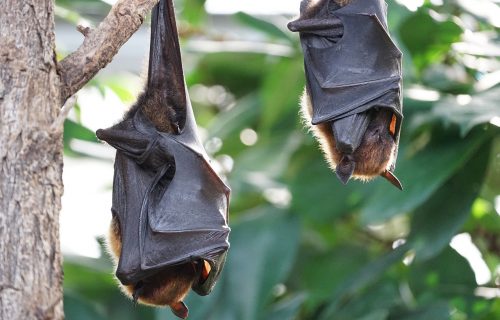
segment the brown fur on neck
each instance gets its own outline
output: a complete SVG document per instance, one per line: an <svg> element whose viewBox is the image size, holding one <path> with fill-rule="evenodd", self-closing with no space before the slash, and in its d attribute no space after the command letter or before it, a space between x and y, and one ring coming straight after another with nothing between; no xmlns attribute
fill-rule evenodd
<svg viewBox="0 0 500 320"><path fill-rule="evenodd" d="M173 127L172 122L175 117L175 112L173 108L162 101L167 100L162 95L161 90L152 88L148 89L140 95L137 101L130 109L125 116L125 118L131 118L140 108L148 119L159 131L171 133L175 132Z"/></svg>
<svg viewBox="0 0 500 320"><path fill-rule="evenodd" d="M149 305L162 306L169 306L173 308L186 297L192 285L197 278L197 274L195 269L191 263L187 263L164 268L158 272L149 277L144 279L141 284L142 286L138 293L137 300L141 303ZM121 229L117 216L114 213L109 230L108 245L109 252L116 266L121 253L122 246ZM119 283L123 293L132 299L136 289L134 285L130 285L124 286Z"/></svg>
<svg viewBox="0 0 500 320"><path fill-rule="evenodd" d="M375 115L367 129L360 145L350 157L356 164L353 176L355 179L370 180L381 174L390 167L393 161L393 157L396 146L393 138L389 133L389 125L391 120L392 112L381 108ZM313 133L316 138L319 142L326 159L333 171L345 156L336 149L336 144L330 123L321 123L317 125L311 125L312 111L312 106L310 98L306 91L303 93L301 107L301 114L305 124Z"/></svg>

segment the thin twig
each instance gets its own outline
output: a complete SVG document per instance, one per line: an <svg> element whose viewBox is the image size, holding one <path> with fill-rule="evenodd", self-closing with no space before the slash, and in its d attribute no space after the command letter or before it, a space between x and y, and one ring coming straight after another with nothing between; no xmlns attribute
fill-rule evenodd
<svg viewBox="0 0 500 320"><path fill-rule="evenodd" d="M142 24L146 16L151 10L158 0L119 0L111 9L108 15L99 25L96 29L88 30L84 28L78 30L85 35L83 43L77 50L58 63L58 70L61 81L61 104L83 87L86 83L96 75L99 70L109 64L120 48L139 28Z"/></svg>

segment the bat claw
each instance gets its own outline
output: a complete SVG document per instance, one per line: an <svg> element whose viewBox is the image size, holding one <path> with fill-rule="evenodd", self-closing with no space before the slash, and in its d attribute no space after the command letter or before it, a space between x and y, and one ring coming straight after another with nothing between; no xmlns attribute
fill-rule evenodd
<svg viewBox="0 0 500 320"><path fill-rule="evenodd" d="M180 301L171 305L170 304L171 311L178 317L182 319L186 319L188 316L189 311L187 306L186 305L183 301Z"/></svg>
<svg viewBox="0 0 500 320"><path fill-rule="evenodd" d="M400 190L403 191L403 187L400 181L399 180L391 171L387 170L380 175Z"/></svg>

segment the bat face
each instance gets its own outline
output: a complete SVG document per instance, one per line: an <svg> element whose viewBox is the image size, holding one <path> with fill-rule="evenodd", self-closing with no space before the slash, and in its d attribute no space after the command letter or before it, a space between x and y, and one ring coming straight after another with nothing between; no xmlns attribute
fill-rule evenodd
<svg viewBox="0 0 500 320"><path fill-rule="evenodd" d="M320 144L326 159L332 169L335 170L337 177L345 184L352 178L367 181L371 180L378 176L382 176L399 189L403 188L398 179L390 172L390 167L394 160L396 148L396 139L395 135L396 117L392 111L386 108L372 109L366 112L367 121L367 125L356 148L345 148L340 147L335 136L333 124L330 122L311 125L312 109L311 100L306 92L302 98L302 107L301 114Z"/></svg>
<svg viewBox="0 0 500 320"><path fill-rule="evenodd" d="M366 181L381 175L401 190L401 184L392 172L395 167L402 117L401 92L401 53L392 41L387 31L386 6L384 0L304 0L301 4L301 13L299 18L289 23L288 28L294 32L299 32L303 51L306 80L306 89L302 101L302 115L319 141L327 159L339 179L345 184L352 178Z"/></svg>

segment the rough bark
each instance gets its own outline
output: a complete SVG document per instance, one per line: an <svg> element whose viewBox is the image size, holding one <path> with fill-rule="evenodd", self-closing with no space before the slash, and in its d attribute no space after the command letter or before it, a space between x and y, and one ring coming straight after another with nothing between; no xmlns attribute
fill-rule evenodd
<svg viewBox="0 0 500 320"><path fill-rule="evenodd" d="M0 8L0 319L62 319L62 276L58 223L62 190L62 130L51 131L51 126L59 112L59 79L56 68L55 55L53 4L51 0L25 1L15 0L4 0Z"/></svg>
<svg viewBox="0 0 500 320"><path fill-rule="evenodd" d="M61 92L61 101L63 102L80 89L91 79L95 76L97 72L108 64L116 54L121 46L138 30L147 15L159 0L120 0L113 7L108 15L95 30L84 28L78 28L85 37L83 44L74 52L60 62L59 65L62 85Z"/></svg>
<svg viewBox="0 0 500 320"><path fill-rule="evenodd" d="M59 243L59 222L60 200L63 192L62 177L62 127L66 112L59 109L62 103L87 83L98 71L109 63L118 50L141 25L146 15L159 0L119 0L96 30L80 28L85 37L82 47L58 64L55 59L53 0L4 0L0 8L0 319L63 319L62 280L62 262Z"/></svg>

